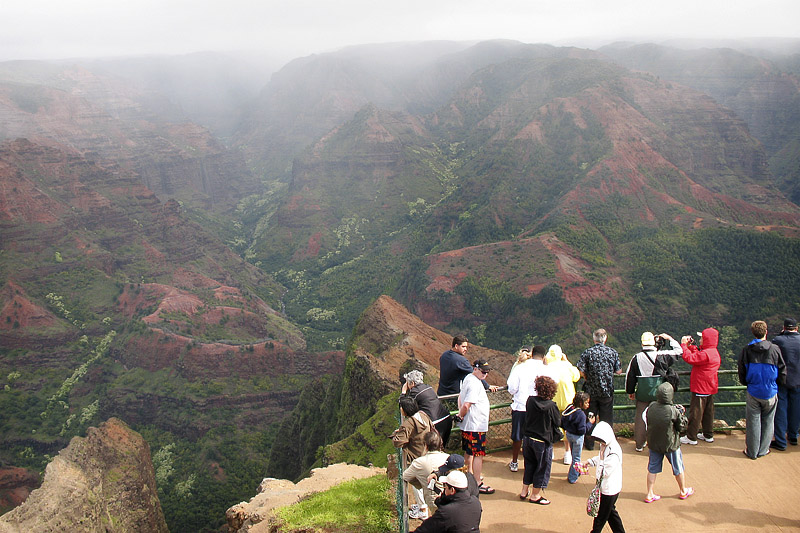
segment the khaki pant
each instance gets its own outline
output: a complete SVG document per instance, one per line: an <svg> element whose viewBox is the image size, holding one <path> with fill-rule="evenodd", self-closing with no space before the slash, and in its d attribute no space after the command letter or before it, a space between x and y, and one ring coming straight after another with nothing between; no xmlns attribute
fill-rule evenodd
<svg viewBox="0 0 800 533"><path fill-rule="evenodd" d="M691 440L697 440L698 431L702 428L703 437L713 438L714 406L714 395L700 396L692 391L688 417L688 424L686 436Z"/></svg>
<svg viewBox="0 0 800 533"><path fill-rule="evenodd" d="M634 435L635 445L637 449L643 448L646 442L646 430L642 415L645 409L649 406L649 402L644 402L636 400L636 408L634 424Z"/></svg>

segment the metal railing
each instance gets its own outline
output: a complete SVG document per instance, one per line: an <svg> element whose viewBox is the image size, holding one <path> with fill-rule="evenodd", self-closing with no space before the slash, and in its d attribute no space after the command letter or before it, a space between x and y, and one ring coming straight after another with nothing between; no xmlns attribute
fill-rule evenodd
<svg viewBox="0 0 800 533"><path fill-rule="evenodd" d="M398 477L396 499L396 506L398 513L398 520L401 533L408 533L409 529L408 502L408 493L406 484L403 478L403 473L407 466L403 456L402 449L398 448L395 454L398 467ZM400 417L402 424L402 413Z"/></svg>
<svg viewBox="0 0 800 533"><path fill-rule="evenodd" d="M726 402L714 402L715 407L744 407L746 402L742 401ZM718 391L741 391L746 390L746 386L740 385L732 385L730 386L718 386ZM636 408L635 404L616 405L612 406L614 410L631 410ZM735 376L738 375L737 370L718 370L718 376L731 375ZM626 389L615 389L614 392L615 397L619 395L627 397ZM689 386L679 386L675 393L690 392ZM690 376L692 371L677 371L678 376ZM625 378L625 374L614 375L620 378ZM733 426L723 429L735 429Z"/></svg>

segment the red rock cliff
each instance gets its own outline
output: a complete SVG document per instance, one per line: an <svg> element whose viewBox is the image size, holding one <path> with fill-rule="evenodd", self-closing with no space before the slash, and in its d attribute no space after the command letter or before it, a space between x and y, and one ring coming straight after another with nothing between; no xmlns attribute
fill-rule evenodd
<svg viewBox="0 0 800 533"><path fill-rule="evenodd" d="M25 503L0 517L0 533L18 533L34 531L103 532L164 532L168 531L156 490L155 477L149 447L142 437L119 420L111 418L98 428L90 428L85 438L76 437L47 465L42 486L31 493Z"/></svg>

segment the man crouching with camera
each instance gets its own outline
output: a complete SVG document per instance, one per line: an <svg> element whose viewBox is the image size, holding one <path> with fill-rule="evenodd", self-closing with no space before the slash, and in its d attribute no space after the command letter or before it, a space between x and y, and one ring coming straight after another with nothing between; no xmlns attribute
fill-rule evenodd
<svg viewBox="0 0 800 533"><path fill-rule="evenodd" d="M479 532L482 509L480 502L476 496L472 495L468 489L468 481L466 475L458 470L452 470L445 476L439 477L438 481L443 485L442 493L436 501L437 509L435 513L421 524L415 531L419 533L449 531L462 531Z"/></svg>

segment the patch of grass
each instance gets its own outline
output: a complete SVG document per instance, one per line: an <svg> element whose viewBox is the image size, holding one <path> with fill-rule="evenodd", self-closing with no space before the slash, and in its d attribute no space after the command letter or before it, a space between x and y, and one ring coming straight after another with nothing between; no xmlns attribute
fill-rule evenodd
<svg viewBox="0 0 800 533"><path fill-rule="evenodd" d="M378 533L397 531L396 519L393 512L394 499L388 478L383 474L364 479L349 481L336 486L327 491L313 494L296 504L279 509L276 514L281 521L281 531L292 531L296 530L332 533L339 532Z"/></svg>

